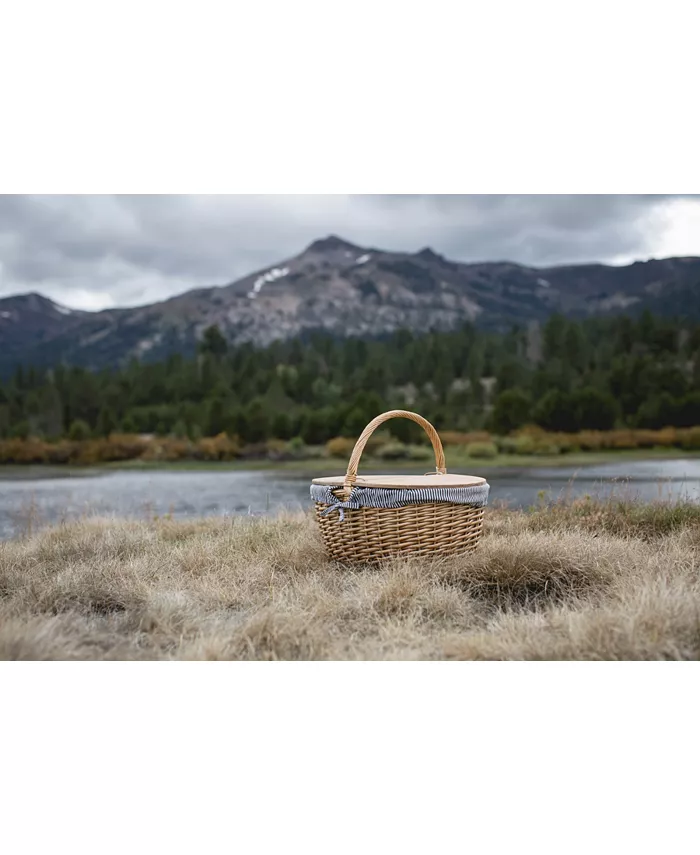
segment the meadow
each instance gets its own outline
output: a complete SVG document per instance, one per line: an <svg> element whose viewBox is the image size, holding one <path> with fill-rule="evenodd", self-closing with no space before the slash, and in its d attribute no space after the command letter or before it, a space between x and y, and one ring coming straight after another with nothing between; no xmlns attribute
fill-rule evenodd
<svg viewBox="0 0 700 855"><path fill-rule="evenodd" d="M691 660L700 658L700 505L583 500L523 511L488 508L484 538L475 554L446 560L396 559L379 566L338 566L325 558L313 518L308 513L271 518L232 517L180 522L166 518L137 521L85 519L0 542L0 658L16 660L383 660Z"/></svg>

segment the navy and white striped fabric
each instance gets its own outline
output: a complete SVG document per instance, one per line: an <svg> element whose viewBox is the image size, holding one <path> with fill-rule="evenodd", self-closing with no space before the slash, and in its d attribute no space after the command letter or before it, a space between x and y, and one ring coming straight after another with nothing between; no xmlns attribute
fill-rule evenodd
<svg viewBox="0 0 700 855"><path fill-rule="evenodd" d="M344 509L358 509L362 507L385 508L397 508L413 504L443 502L472 505L480 508L487 504L489 491L488 483L475 486L442 488L436 487L409 489L389 488L353 487L349 499L342 501L332 493L335 488L322 485L311 485L310 492L313 501L329 505L321 514L325 515L335 510L339 512L340 522L344 521Z"/></svg>

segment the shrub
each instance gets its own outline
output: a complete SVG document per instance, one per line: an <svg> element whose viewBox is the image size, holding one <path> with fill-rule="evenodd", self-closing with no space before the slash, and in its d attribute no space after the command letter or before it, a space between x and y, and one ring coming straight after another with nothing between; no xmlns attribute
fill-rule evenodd
<svg viewBox="0 0 700 855"><path fill-rule="evenodd" d="M137 436L120 434L113 434L108 437L103 437L89 440L75 441L62 446L61 442L50 450L49 455L52 462L68 462L85 465L114 461L130 460L140 458L148 446L147 440Z"/></svg>
<svg viewBox="0 0 700 855"><path fill-rule="evenodd" d="M440 437L444 446L465 446L475 442L491 442L491 434L485 431L464 432L452 431L440 431Z"/></svg>
<svg viewBox="0 0 700 855"><path fill-rule="evenodd" d="M30 428L29 424L25 419L19 423L15 425L10 434L12 437L25 440L30 438Z"/></svg>
<svg viewBox="0 0 700 855"><path fill-rule="evenodd" d="M121 422L121 432L124 434L135 434L139 433L138 426L135 420L131 414L127 414Z"/></svg>
<svg viewBox="0 0 700 855"><path fill-rule="evenodd" d="M556 433L543 437L541 441L546 444L558 446L558 451L555 453L568 453L574 451L580 451L580 445L576 434L570 433Z"/></svg>
<svg viewBox="0 0 700 855"><path fill-rule="evenodd" d="M46 458L48 463L53 464L63 464L76 462L77 452L79 449L79 444L69 441L63 440L51 445L47 447L47 454Z"/></svg>
<svg viewBox="0 0 700 855"><path fill-rule="evenodd" d="M408 449L408 457L410 460L421 461L430 461L434 459L434 453L431 447L429 447L422 445L410 445Z"/></svg>
<svg viewBox="0 0 700 855"><path fill-rule="evenodd" d="M603 446L603 435L598 431L581 431L575 435L578 445L585 451L595 451L600 450Z"/></svg>
<svg viewBox="0 0 700 855"><path fill-rule="evenodd" d="M372 456L376 456L379 449L388 444L397 440L393 440L387 429L381 429L374 432L367 441L365 448L367 453ZM399 418L393 421L400 421ZM355 441L353 439L353 447Z"/></svg>
<svg viewBox="0 0 700 855"><path fill-rule="evenodd" d="M543 441L535 444L533 453L537 456L543 456L556 455L560 454L562 450L560 446L555 443Z"/></svg>
<svg viewBox="0 0 700 855"><path fill-rule="evenodd" d="M357 439L348 437L335 437L327 442L325 446L325 454L330 457L342 459L349 459ZM372 434L367 441L365 447L365 453L370 456L381 456L379 453L382 448L389 444L396 444L396 442L391 440L386 433L382 434Z"/></svg>
<svg viewBox="0 0 700 855"><path fill-rule="evenodd" d="M260 441L247 443L239 450L238 455L241 458L247 460L258 460L267 459L268 455L268 447L266 441Z"/></svg>
<svg viewBox="0 0 700 855"><path fill-rule="evenodd" d="M503 437L498 435L495 440L499 453L508 454L515 454L515 445L516 441L515 437L509 436Z"/></svg>
<svg viewBox="0 0 700 855"><path fill-rule="evenodd" d="M135 459L140 457L144 452L148 446L148 442L137 435L111 433L107 439L97 441L100 451L100 459L107 461L114 461Z"/></svg>
<svg viewBox="0 0 700 855"><path fill-rule="evenodd" d="M410 455L410 447L405 444L397 442L390 442L383 446L377 451L377 455L380 459L389 460L408 459Z"/></svg>
<svg viewBox="0 0 700 855"><path fill-rule="evenodd" d="M176 461L192 457L193 447L189 440L171 437L150 441L142 456L143 460L151 460Z"/></svg>
<svg viewBox="0 0 700 855"><path fill-rule="evenodd" d="M287 459L291 456L287 442L281 439L275 438L266 440L266 451L268 459L281 461Z"/></svg>
<svg viewBox="0 0 700 855"><path fill-rule="evenodd" d="M321 446L306 446L299 452L295 452L292 456L296 459L302 459L306 460L315 459L322 459L325 454L325 449Z"/></svg>
<svg viewBox="0 0 700 855"><path fill-rule="evenodd" d="M525 425L514 433L515 436L528 436L535 437L544 435L547 433L543 428L536 424L531 424Z"/></svg>
<svg viewBox="0 0 700 855"><path fill-rule="evenodd" d="M652 448L656 446L658 442L658 436L656 431L648 430L636 430L631 432L632 435L638 448Z"/></svg>
<svg viewBox="0 0 700 855"><path fill-rule="evenodd" d="M531 455L535 453L538 442L532 435L523 435L514 438L515 445L515 453L521 455Z"/></svg>
<svg viewBox="0 0 700 855"><path fill-rule="evenodd" d="M498 453L498 447L492 442L472 442L466 447L467 454L471 457L477 459L491 459L496 457Z"/></svg>
<svg viewBox="0 0 700 855"><path fill-rule="evenodd" d="M516 436L502 437L497 439L497 444L499 451L505 454L518 455L532 455L536 453L536 448L541 440L537 439L530 435Z"/></svg>
<svg viewBox="0 0 700 855"><path fill-rule="evenodd" d="M184 420L180 419L175 423L172 429L172 435L178 439L184 439L188 437L187 425Z"/></svg>
<svg viewBox="0 0 700 855"><path fill-rule="evenodd" d="M231 438L225 433L220 433L216 437L210 438L201 438L196 444L198 456L205 460L231 460L239 456L241 450L237 437Z"/></svg>
<svg viewBox="0 0 700 855"><path fill-rule="evenodd" d="M43 463L47 462L48 450L49 446L45 443L35 438L29 438L25 439L17 438L0 441L0 462L5 463L27 464L30 463Z"/></svg>
<svg viewBox="0 0 700 855"><path fill-rule="evenodd" d="M91 433L89 425L83 420L79 419L73 421L70 427L68 435L69 439L75 441L83 441L90 438Z"/></svg>
<svg viewBox="0 0 700 855"><path fill-rule="evenodd" d="M616 430L609 433L605 439L606 447L617 449L634 449L638 447L638 441L633 430Z"/></svg>
<svg viewBox="0 0 700 855"><path fill-rule="evenodd" d="M335 437L327 442L325 446L326 453L329 457L345 459L349 458L355 444L353 439L345 437Z"/></svg>
<svg viewBox="0 0 700 855"><path fill-rule="evenodd" d="M657 432L656 437L656 445L660 447L669 448L679 445L676 427L665 427Z"/></svg>
<svg viewBox="0 0 700 855"><path fill-rule="evenodd" d="M700 427L694 427L683 431L680 439L681 445L684 449L693 450L700 449Z"/></svg>
<svg viewBox="0 0 700 855"><path fill-rule="evenodd" d="M295 458L304 458L307 448L307 447L302 437L296 436L289 440L288 445L288 452Z"/></svg>

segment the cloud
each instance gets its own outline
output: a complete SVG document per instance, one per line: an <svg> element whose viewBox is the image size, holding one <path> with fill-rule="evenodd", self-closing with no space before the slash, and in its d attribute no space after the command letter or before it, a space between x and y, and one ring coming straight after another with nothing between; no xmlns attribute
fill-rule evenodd
<svg viewBox="0 0 700 855"><path fill-rule="evenodd" d="M596 261L615 263L671 254L700 254L700 196L607 195L574 196L568 195L404 195L388 196L132 196L0 196L0 296L35 290L71 307L89 309L154 302L192 288L226 283L295 254L316 238L333 232L362 245L414 252L428 245L455 261L511 260L534 266Z"/></svg>

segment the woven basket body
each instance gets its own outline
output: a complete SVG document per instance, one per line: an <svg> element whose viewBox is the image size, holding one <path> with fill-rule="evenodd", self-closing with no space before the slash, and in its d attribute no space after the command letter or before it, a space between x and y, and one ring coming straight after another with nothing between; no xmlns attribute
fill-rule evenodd
<svg viewBox="0 0 700 855"><path fill-rule="evenodd" d="M475 549L482 532L484 509L445 503L429 503L399 508L363 508L346 511L345 519L341 522L335 516L321 516L327 506L316 502L316 514L325 547L329 555L336 560L368 562L399 555L446 556L462 554Z"/></svg>
<svg viewBox="0 0 700 855"><path fill-rule="evenodd" d="M427 421L417 414L406 411L391 411L378 417L368 425L355 446L344 478L314 479L314 485L320 485L336 503L315 500L316 515L325 547L331 559L348 562L372 562L394 556L422 556L445 557L467 553L476 548L482 532L485 502L473 504L465 503L465 490L489 491L484 479L465 476L448 476L445 470L443 449L436 431ZM436 473L429 476L369 476L357 479L357 467L366 441L379 424L396 416L409 418L423 426L432 442L436 458ZM357 497L356 487L362 487L363 501L371 505L373 496L409 495L413 503L398 507L352 506L358 503L347 500ZM421 496L439 493L444 501L421 501ZM463 497L458 501L449 501L450 495L458 495L459 490Z"/></svg>

